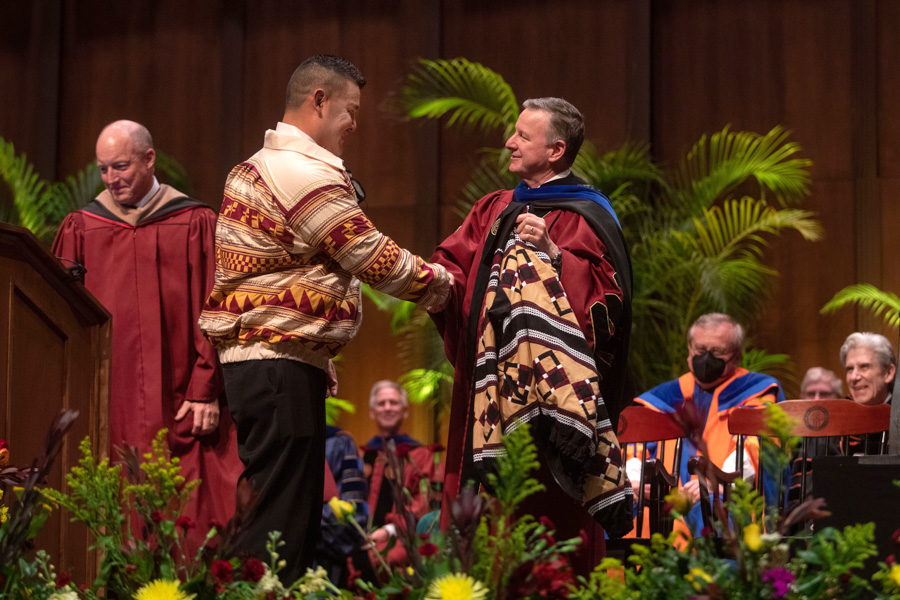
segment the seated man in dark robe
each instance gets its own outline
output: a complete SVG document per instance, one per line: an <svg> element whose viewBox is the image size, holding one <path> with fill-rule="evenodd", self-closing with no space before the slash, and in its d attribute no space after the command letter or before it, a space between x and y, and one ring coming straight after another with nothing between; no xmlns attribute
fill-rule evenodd
<svg viewBox="0 0 900 600"><path fill-rule="evenodd" d="M627 401L623 389L631 323L631 270L629 254L615 212L607 198L570 172L585 135L582 114L564 99L544 98L527 101L506 146L511 152L510 170L523 180L514 190L500 190L479 199L459 229L438 247L431 260L446 267L455 278L450 304L443 312L433 315L455 372L441 524L447 524L450 504L468 480L486 485L485 474L495 468L497 454L503 452L500 436L521 422L530 422L542 465L537 476L548 489L528 499L520 508L524 513L548 516L555 524L558 538L575 537L582 528L587 531L588 546L575 570L586 573L604 554L603 525L610 536L619 537L631 528L632 491L625 478L620 448L614 435L618 414Z"/></svg>
<svg viewBox="0 0 900 600"><path fill-rule="evenodd" d="M219 405L223 386L220 366L214 350L196 325L207 294L212 288L215 267L213 239L217 214L208 206L155 179L154 170L156 156L149 130L133 121L116 121L103 129L96 144L97 163L106 189L94 201L65 217L52 246L55 255L86 267L84 284L112 314L112 361L110 381L110 442L115 446L130 444L147 453L158 430L168 428L168 447L181 461L181 473L189 480L201 478L202 484L183 513L201 526L188 531L194 545L204 542L209 522L226 523L234 513L234 489L242 468L238 455L235 429L226 408Z"/></svg>

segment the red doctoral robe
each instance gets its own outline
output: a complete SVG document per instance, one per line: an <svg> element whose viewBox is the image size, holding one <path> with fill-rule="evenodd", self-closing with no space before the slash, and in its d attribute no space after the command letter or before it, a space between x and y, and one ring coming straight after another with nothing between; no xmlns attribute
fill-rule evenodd
<svg viewBox="0 0 900 600"><path fill-rule="evenodd" d="M224 386L216 353L197 326L200 311L213 284L216 213L208 206L192 200L164 184L145 206L126 212L104 191L95 201L67 216L57 233L53 246L55 255L86 266L85 285L112 315L111 393L110 402L110 440L114 447L126 443L146 452L159 429L168 428L168 447L181 461L181 474L188 480L203 480L183 513L199 526L189 532L192 544L203 542L210 521L224 524L233 516L236 482L243 468L238 456L235 429L223 401L217 431L199 438L192 436L193 413L176 423L174 417L184 401L218 402Z"/></svg>
<svg viewBox="0 0 900 600"><path fill-rule="evenodd" d="M473 367L467 346L470 307L485 240L496 220L513 199L513 190L493 192L477 202L458 230L438 246L430 261L443 265L455 278L449 304L443 312L432 316L444 340L446 353L455 370L446 460L441 524L444 528L449 522L450 508L460 489L466 451L472 386ZM615 296L620 306L624 296L616 277L617 270L609 260L610 251L584 217L569 210L555 210L544 215L550 237L563 253L560 279L579 325L596 356L595 335L612 338L618 331L616 325L625 328L624 322L616 320L607 310L611 296ZM577 572L587 573L605 552L603 530L582 508L561 491L543 465L536 475L547 487L547 492L530 497L521 508L526 513L548 516L556 524L557 539L576 537L582 528L588 532L588 547L574 563ZM620 388L617 395L603 391L614 428L623 402ZM616 244L624 250L620 233ZM630 309L627 313L627 329L630 329ZM599 350L602 355L607 344L604 340ZM630 290L630 265L626 265ZM627 353L627 342L622 346Z"/></svg>

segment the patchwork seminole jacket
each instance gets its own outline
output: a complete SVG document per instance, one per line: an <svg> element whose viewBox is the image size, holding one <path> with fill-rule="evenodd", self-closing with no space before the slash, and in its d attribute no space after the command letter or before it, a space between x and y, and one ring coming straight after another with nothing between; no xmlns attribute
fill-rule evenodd
<svg viewBox="0 0 900 600"><path fill-rule="evenodd" d="M381 234L359 208L354 188L341 160L293 126L282 123L266 133L264 148L234 168L228 176L216 231L216 282L202 313L199 326L218 351L222 363L267 358L291 358L322 368L355 334L361 322L360 281L392 296L426 305L436 303L433 283L445 283L449 276L443 266L428 264Z"/></svg>

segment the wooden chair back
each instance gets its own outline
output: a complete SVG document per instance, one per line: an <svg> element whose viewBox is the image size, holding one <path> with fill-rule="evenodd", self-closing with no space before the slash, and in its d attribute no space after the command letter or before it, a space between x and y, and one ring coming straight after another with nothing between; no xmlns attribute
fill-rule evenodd
<svg viewBox="0 0 900 600"><path fill-rule="evenodd" d="M690 474L696 476L699 484L700 501L702 518L704 527L708 528L718 536L722 535L723 515L727 517L723 504L730 503L732 483L741 476L741 472L725 472L713 464L704 456L699 455L689 458L687 467ZM712 487L713 494L709 494Z"/></svg>
<svg viewBox="0 0 900 600"><path fill-rule="evenodd" d="M799 500L806 498L809 482L812 440L819 438L840 438L840 451L845 454L849 452L851 436L864 436L863 448L865 453L883 454L887 449L887 431L890 425L890 405L864 406L847 399L827 399L823 400L786 400L778 405L795 423L792 434L803 438L800 448L799 465ZM736 408L728 417L729 432L737 436L737 460L742 476L745 438L767 432L764 408ZM757 475L757 488L761 490L762 469L760 464L760 471ZM875 443L870 443L870 434L879 434ZM779 508L784 508L784 497L778 499Z"/></svg>
<svg viewBox="0 0 900 600"><path fill-rule="evenodd" d="M671 489L678 486L678 477L681 455L683 431L669 414L662 413L643 406L632 405L624 409L619 417L617 438L622 447L630 450L633 455L641 460L641 472L636 501L637 507L636 526L637 538L642 536L645 507L647 508L650 534L657 533L667 534L672 531L673 521L663 511L664 499ZM647 452L649 444L653 444L655 452ZM667 450L672 459L671 463L665 459ZM666 464L675 465L671 472L666 468ZM644 490L650 491L645 496Z"/></svg>

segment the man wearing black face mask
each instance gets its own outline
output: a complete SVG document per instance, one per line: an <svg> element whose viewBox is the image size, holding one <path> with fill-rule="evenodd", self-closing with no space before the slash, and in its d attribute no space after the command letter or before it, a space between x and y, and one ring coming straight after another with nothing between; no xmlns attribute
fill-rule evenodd
<svg viewBox="0 0 900 600"><path fill-rule="evenodd" d="M709 313L698 318L688 331L688 366L690 371L677 379L662 384L638 397L635 402L663 412L672 413L686 402L693 402L701 422L705 422L702 437L707 446L708 458L717 466L726 471L738 470L735 464L736 439L728 432L727 421L729 413L736 408L761 405L767 402L779 402L785 399L779 383L770 376L752 372L738 366L741 359L744 333L741 326L729 316L721 313ZM684 442L681 463L678 470L683 492L692 500L693 508L684 520L695 534L703 527L699 507L699 483L687 471L688 459L697 454L697 449L687 438ZM745 476L756 472L758 465L758 447L748 440L744 469Z"/></svg>

